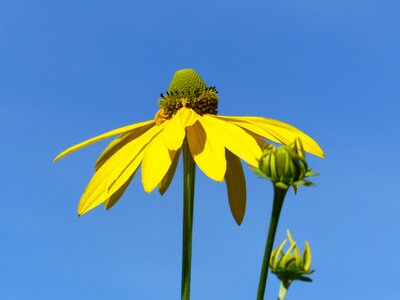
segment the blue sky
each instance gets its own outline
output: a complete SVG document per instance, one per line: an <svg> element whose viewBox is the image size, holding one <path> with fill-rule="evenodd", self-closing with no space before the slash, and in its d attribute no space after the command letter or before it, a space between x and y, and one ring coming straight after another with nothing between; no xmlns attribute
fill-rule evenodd
<svg viewBox="0 0 400 300"><path fill-rule="evenodd" d="M180 290L182 186L181 165L167 195L145 194L137 177L115 208L106 212L100 207L80 218L75 214L79 198L93 173L93 164L107 142L101 142L66 158L56 164L51 161L60 151L82 140L117 127L153 118L160 93L166 91L174 71L183 68L195 68L209 85L218 87L220 99L219 112L223 115L258 115L278 119L297 126L316 139L327 153L325 161L309 155L309 165L321 175L315 181L317 188L302 188L297 195L287 194L276 240L281 242L288 227L300 245L309 240L313 255L314 283L293 283L287 299L393 299L397 293L397 274L400 264L396 257L400 224L397 190L399 136L397 123L400 93L400 3L394 0L262 1L136 1L4 1L0 2L0 163L1 167L0 256L0 299L179 299ZM248 197L246 217L239 228L230 215L224 184L213 182L198 171L195 204L192 283L192 299L255 299L271 205L272 187L247 170ZM276 299L278 282L272 275L267 287L268 299Z"/></svg>

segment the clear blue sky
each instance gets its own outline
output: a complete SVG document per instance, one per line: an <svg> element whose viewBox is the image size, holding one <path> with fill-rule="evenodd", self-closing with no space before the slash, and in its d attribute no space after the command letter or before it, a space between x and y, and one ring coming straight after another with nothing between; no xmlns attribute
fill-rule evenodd
<svg viewBox="0 0 400 300"><path fill-rule="evenodd" d="M301 188L297 196L288 193L279 226L277 240L282 240L288 227L300 245L309 239L313 255L314 283L295 283L289 291L288 299L394 299L398 293L399 210L398 183L399 158L400 40L400 2L396 0L212 1L77 1L39 1L2 0L0 4L0 171L1 193L0 228L0 300L61 299L178 299L180 292L182 186L181 166L168 192L162 197L155 192L149 195L143 191L140 180L135 179L117 206L106 212L100 207L80 218L75 214L79 198L93 173L94 161L108 142L99 143L68 157L56 164L51 161L62 150L82 140L117 127L153 118L160 93L166 91L175 69L195 68L210 86L216 86L220 96L219 113L225 115L259 115L278 119L297 126L315 138L326 152L326 160L308 156L311 167L322 175L315 179L316 188ZM243 224L238 228L230 214L224 184L214 182L198 172L195 205L192 286L192 299L255 299L271 205L272 187L247 170L248 196L247 212ZM278 281L271 276L267 299L276 299Z"/></svg>

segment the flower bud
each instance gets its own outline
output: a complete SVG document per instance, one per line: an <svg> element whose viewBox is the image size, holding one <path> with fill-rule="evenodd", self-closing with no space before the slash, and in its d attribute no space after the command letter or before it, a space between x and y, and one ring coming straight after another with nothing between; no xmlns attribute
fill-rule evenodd
<svg viewBox="0 0 400 300"><path fill-rule="evenodd" d="M308 243L306 240L302 257L291 235L289 230L287 230L288 238L290 242L290 246L286 253L283 252L283 248L288 240L285 239L279 247L273 250L271 255L270 262L270 268L272 273L276 274L279 279L283 282L291 282L295 280L308 281L308 282L312 281L309 277L303 276L305 275L313 273L314 271L310 269L312 257L311 256L311 251Z"/></svg>
<svg viewBox="0 0 400 300"><path fill-rule="evenodd" d="M261 176L270 180L278 187L287 189L292 185L297 191L297 186L301 184L309 186L314 184L304 179L307 177L317 175L309 169L306 161L304 151L300 139L296 139L291 145L284 145L276 147L276 146L269 144L265 146L261 157L258 161L259 165L258 169L254 169L255 172Z"/></svg>

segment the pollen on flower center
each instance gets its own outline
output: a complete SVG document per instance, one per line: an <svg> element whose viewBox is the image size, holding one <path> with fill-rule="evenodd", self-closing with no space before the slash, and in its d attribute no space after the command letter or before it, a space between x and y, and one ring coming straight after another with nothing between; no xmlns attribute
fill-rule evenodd
<svg viewBox="0 0 400 300"><path fill-rule="evenodd" d="M206 114L217 114L218 100L218 96L215 87L207 87L203 79L192 69L184 69L176 72L173 78L166 94L161 94L162 99L158 101L161 111L163 120L170 119L180 108L184 107L192 109L197 113L201 115Z"/></svg>

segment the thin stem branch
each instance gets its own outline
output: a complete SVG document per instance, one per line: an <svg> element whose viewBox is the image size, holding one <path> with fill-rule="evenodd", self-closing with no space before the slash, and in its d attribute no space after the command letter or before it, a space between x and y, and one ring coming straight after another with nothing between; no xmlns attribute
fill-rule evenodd
<svg viewBox="0 0 400 300"><path fill-rule="evenodd" d="M183 145L183 159L184 181L184 192L183 215L183 230L182 263L181 300L189 300L190 298L191 267L192 243L193 213L194 201L195 173L196 166L192 156L186 138Z"/></svg>
<svg viewBox="0 0 400 300"><path fill-rule="evenodd" d="M290 281L281 281L279 293L278 298L278 300L285 300L287 292L291 283Z"/></svg>
<svg viewBox="0 0 400 300"><path fill-rule="evenodd" d="M263 300L264 298L265 291L267 280L268 273L269 269L270 258L274 242L276 231L278 224L280 215L287 189L279 188L274 185L274 195L273 206L270 221L268 233L262 266L259 283L257 298L257 300Z"/></svg>

